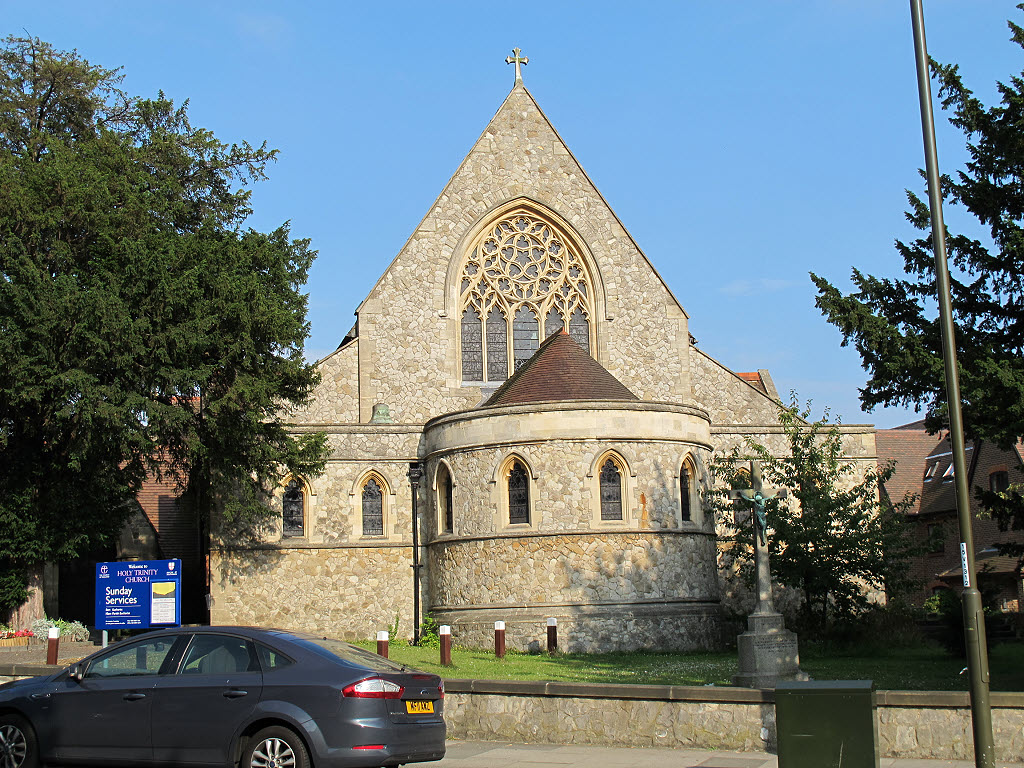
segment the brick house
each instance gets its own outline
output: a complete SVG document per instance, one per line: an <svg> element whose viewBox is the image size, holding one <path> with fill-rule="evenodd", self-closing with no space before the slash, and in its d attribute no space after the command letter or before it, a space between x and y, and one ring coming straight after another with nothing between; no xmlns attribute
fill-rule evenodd
<svg viewBox="0 0 1024 768"><path fill-rule="evenodd" d="M879 462L895 460L895 473L883 489L890 499L899 500L908 492L917 498L910 514L915 539L925 547L925 552L912 561L911 576L920 583L911 600L919 605L930 596L943 589L962 590L962 583L953 463L950 443L946 434L932 435L925 431L922 421L918 421L892 429L877 430L876 440ZM1001 611L1020 612L1024 596L1020 567L1017 558L999 555L996 545L1002 542L1024 540L1024 533L1017 531L1002 532L995 521L986 517L975 495L977 487L1001 491L1011 484L1024 482L1024 464L1020 444L1005 452L990 442L969 441L965 447L969 476L975 552L979 583L987 598L990 594Z"/></svg>

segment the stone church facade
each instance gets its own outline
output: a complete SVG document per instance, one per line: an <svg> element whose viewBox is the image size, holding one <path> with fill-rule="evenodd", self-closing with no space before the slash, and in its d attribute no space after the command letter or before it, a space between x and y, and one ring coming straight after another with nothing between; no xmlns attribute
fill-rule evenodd
<svg viewBox="0 0 1024 768"><path fill-rule="evenodd" d="M357 323L336 351L319 362L322 380L312 405L293 416L295 432L323 431L333 451L323 476L286 479L274 501L282 511L281 527L262 546L246 550L214 548L211 557L211 622L273 625L368 640L397 620L400 636L410 636L417 597L421 611L452 627L456 642L483 647L492 641L494 621L505 620L510 647L535 648L544 638L546 618L557 618L562 649L595 651L628 648L693 649L720 645L723 589L719 573L715 522L702 506L713 451L731 449L749 435L769 444L778 437L777 394L766 371L739 376L694 346L687 314L567 148L520 79L414 232L356 311ZM850 454L874 462L873 430L847 427Z"/></svg>

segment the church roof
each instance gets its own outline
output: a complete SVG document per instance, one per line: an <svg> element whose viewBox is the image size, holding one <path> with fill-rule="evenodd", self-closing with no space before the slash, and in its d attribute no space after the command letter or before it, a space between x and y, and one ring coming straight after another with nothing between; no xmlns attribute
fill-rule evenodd
<svg viewBox="0 0 1024 768"><path fill-rule="evenodd" d="M486 401L482 407L506 406L534 402L573 400L640 400L634 394L592 357L562 329L543 342L535 354L528 360Z"/></svg>

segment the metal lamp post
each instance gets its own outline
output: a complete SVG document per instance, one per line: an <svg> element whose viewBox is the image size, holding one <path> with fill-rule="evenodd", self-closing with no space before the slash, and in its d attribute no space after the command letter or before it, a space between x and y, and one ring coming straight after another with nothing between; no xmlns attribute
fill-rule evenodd
<svg viewBox="0 0 1024 768"><path fill-rule="evenodd" d="M977 768L994 768L995 764L985 629L981 596L976 583L976 570L960 397L957 360L940 185L922 5L922 0L911 0L911 10L928 184L940 323L943 352L959 527L964 589L962 595L964 623L970 681L975 760Z"/></svg>
<svg viewBox="0 0 1024 768"><path fill-rule="evenodd" d="M412 462L409 466L408 476L410 480L412 499L411 504L413 561L412 565L413 573L413 644L418 645L419 641L420 619L420 572L421 566L419 549L418 510L417 506L419 482L422 476L422 470L418 462Z"/></svg>

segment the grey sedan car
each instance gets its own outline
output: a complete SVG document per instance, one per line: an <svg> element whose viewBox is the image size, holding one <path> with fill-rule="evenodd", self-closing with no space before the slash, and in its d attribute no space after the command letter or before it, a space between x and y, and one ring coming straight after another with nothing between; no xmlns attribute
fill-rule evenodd
<svg viewBox="0 0 1024 768"><path fill-rule="evenodd" d="M238 627L204 627L155 631L107 648L56 674L0 685L0 768L34 768L40 764L213 765L249 768L371 768L442 759L445 749L442 679L408 669L348 643L303 633Z"/></svg>

